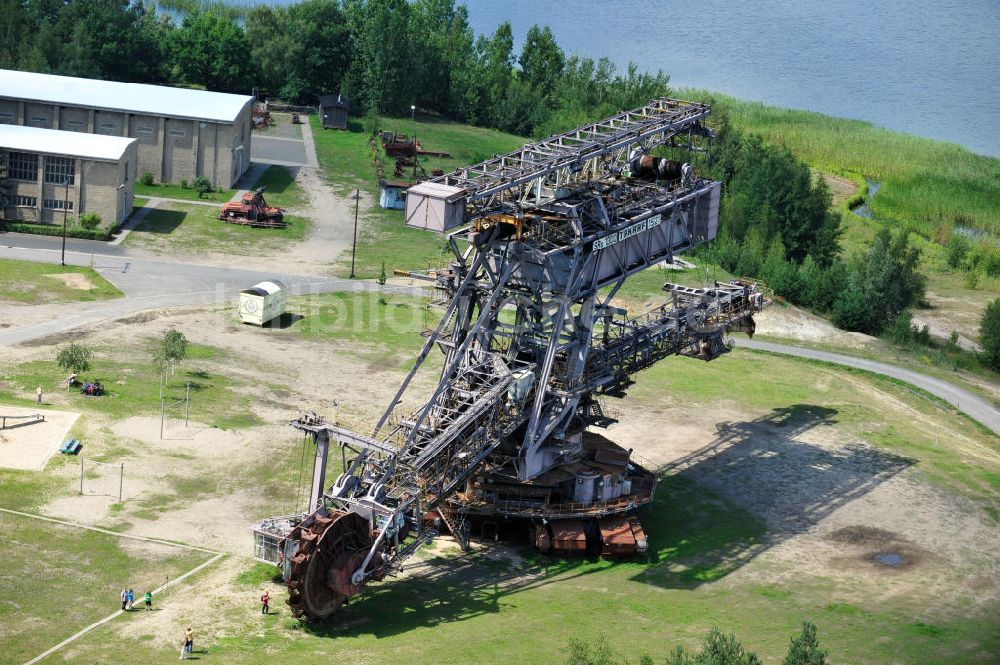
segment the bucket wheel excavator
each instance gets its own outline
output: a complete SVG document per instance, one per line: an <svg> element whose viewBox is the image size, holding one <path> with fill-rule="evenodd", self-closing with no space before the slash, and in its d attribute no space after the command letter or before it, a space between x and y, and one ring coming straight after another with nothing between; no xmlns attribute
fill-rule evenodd
<svg viewBox="0 0 1000 665"><path fill-rule="evenodd" d="M664 98L411 187L406 196L406 225L444 235L454 258L446 270L416 277L431 280L442 294L443 317L427 339L414 365L370 434L359 433L308 412L290 424L313 438L316 450L310 509L307 513L266 519L254 529L255 557L282 566L294 616L328 617L369 583L396 571L408 556L446 527L465 548L474 529L488 537L503 525L522 520L540 550L566 553L595 547L608 557L644 552L647 540L634 512L653 500L656 476L635 454L593 431L616 422L603 400L624 397L635 373L673 354L710 361L729 350L724 335L735 330L754 334L753 315L768 302L761 286L742 279L698 289L666 283L664 303L635 316L612 304L627 278L715 237L721 183L699 177L691 165L652 155L659 146L701 151L711 133L703 124L711 109L706 105ZM412 380L436 347L442 356L439 380L431 395L417 393ZM331 441L340 446L344 472L326 487L326 464Z"/></svg>

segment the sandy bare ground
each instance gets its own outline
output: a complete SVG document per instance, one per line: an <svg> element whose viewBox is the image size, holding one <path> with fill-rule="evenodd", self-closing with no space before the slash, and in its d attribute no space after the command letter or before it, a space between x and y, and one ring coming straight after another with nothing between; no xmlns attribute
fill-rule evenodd
<svg viewBox="0 0 1000 665"><path fill-rule="evenodd" d="M858 184L854 181L848 178L829 173L813 170L814 175L823 177L830 189L832 197L832 204L835 208L851 198L858 192L859 188Z"/></svg>
<svg viewBox="0 0 1000 665"><path fill-rule="evenodd" d="M60 273L56 274L46 274L42 276L54 279L61 282L68 287L81 290L87 290L92 289L94 285L90 279L81 273Z"/></svg>
<svg viewBox="0 0 1000 665"><path fill-rule="evenodd" d="M756 333L785 339L821 343L832 343L853 348L862 348L877 339L865 334L840 330L824 319L796 307L772 305L753 317L757 325Z"/></svg>
<svg viewBox="0 0 1000 665"><path fill-rule="evenodd" d="M832 578L839 592L860 600L904 598L956 609L965 604L981 607L1000 599L1000 563L994 553L1000 549L1000 531L971 500L928 484L920 478L918 465L872 446L849 429L836 425L836 412L816 406L796 414L749 411L736 400L709 411L668 403L636 405L627 400L621 403L622 417L608 432L612 439L631 447L671 474L679 474L711 490L765 522L768 530L762 543L733 548L722 557L732 563L735 570L717 583L729 585L763 584L786 585L801 579ZM984 446L911 407L862 379L850 377L861 396L887 410L898 410L947 442L958 461L999 463L1000 451ZM882 564L877 557L886 554L900 554L903 563L895 567ZM828 379L831 370L811 368L818 386Z"/></svg>
<svg viewBox="0 0 1000 665"><path fill-rule="evenodd" d="M0 416L8 416L7 428L0 430L0 467L42 471L51 456L57 452L80 414L71 412L0 405ZM39 422L23 417L38 414L44 415L44 421Z"/></svg>

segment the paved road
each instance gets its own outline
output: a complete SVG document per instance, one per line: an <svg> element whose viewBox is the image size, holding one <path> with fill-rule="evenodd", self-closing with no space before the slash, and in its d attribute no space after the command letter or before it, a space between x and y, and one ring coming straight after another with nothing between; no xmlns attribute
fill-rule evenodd
<svg viewBox="0 0 1000 665"><path fill-rule="evenodd" d="M1000 412L984 399L966 390L944 380L890 364L841 354L769 342L739 339L736 344L740 347L823 361L835 364L856 368L898 379L923 390L944 400L983 425L1000 435Z"/></svg>
<svg viewBox="0 0 1000 665"><path fill-rule="evenodd" d="M263 272L246 269L176 263L155 259L104 243L79 240L67 241L66 265L91 266L125 294L125 298L95 302L37 306L46 316L44 320L22 326L15 318L19 308L0 308L0 346L11 345L131 315L146 310L172 306L222 304L237 299L239 291L261 281L277 278L286 284L290 295L304 295L340 291L375 291L411 295L426 295L426 290L419 287L379 286L375 282L283 273ZM60 238L5 233L0 239L0 258L18 259L57 264L61 257Z"/></svg>

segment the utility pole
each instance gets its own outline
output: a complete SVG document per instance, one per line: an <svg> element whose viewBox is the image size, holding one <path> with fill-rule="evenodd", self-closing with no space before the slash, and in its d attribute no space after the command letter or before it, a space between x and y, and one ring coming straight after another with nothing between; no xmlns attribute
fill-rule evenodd
<svg viewBox="0 0 1000 665"><path fill-rule="evenodd" d="M356 188L356 192L354 196L356 204L355 205L355 214L352 247L352 257L351 270L349 278L354 280L355 276L355 264L356 242L357 233L358 213L360 190Z"/></svg>
<svg viewBox="0 0 1000 665"><path fill-rule="evenodd" d="M69 201L68 198L68 189L70 181L70 175L64 175L64 184L65 188L63 205L64 213L64 219L62 239L61 265L65 267L65 253L67 228L68 206Z"/></svg>
<svg viewBox="0 0 1000 665"><path fill-rule="evenodd" d="M417 150L417 145L415 129L415 105L411 105L411 118L412 150L413 165L412 172L412 180L416 180Z"/></svg>

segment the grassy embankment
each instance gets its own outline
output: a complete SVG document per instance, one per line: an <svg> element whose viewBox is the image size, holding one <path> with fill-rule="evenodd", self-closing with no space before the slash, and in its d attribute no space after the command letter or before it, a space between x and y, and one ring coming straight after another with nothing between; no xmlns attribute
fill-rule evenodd
<svg viewBox="0 0 1000 665"><path fill-rule="evenodd" d="M0 259L0 302L17 303L28 305L81 301L93 301L121 297L122 293L91 268L58 265L16 260Z"/></svg>
<svg viewBox="0 0 1000 665"><path fill-rule="evenodd" d="M346 195L358 187L370 197L371 205L361 211L362 225L359 232L355 273L360 278L374 278L379 276L383 262L387 273L391 275L393 269L419 270L446 265L450 253L445 253L444 239L433 233L404 227L402 211L381 209L378 204L378 186L372 152L360 121L349 122L349 131L322 131L317 117L310 116L319 163L328 181ZM451 153L449 158L421 157L421 163L428 174L436 167L446 172L487 159L495 154L510 151L523 144L526 139L496 131L463 125L436 118L419 116L414 124L407 118L381 118L380 128L416 136L424 149ZM393 179L394 160L381 156L386 178ZM350 270L348 254L338 269L338 275L347 276Z"/></svg>
<svg viewBox="0 0 1000 665"><path fill-rule="evenodd" d="M921 238L922 268L929 274L931 290L952 303L958 302L960 313L970 308L980 311L986 302L1000 293L1000 280L981 276L977 290L964 286L962 277L947 266L941 245L960 227L982 232L989 243L1000 237L1000 159L979 155L953 144L887 130L862 121L842 119L811 112L778 108L711 94L728 112L736 128L762 135L769 142L784 145L816 170L854 179L864 192L866 178L882 184L870 203L874 218L895 228L909 228ZM871 240L880 223L852 215L844 215L845 231L842 244L846 255L863 247ZM708 92L681 91L692 96L708 98ZM856 199L845 204L844 209L860 202Z"/></svg>
<svg viewBox="0 0 1000 665"><path fill-rule="evenodd" d="M273 587L279 616L262 619L243 606L217 618L218 627L202 644L209 658L241 663L321 657L395 663L403 657L417 665L481 662L487 652L489 662L560 663L570 635L606 635L612 647L635 656L640 652L663 653L678 643L693 647L713 623L738 634L747 647L777 663L803 618L817 623L823 645L837 661L861 664L963 662L988 664L1000 649L990 618L997 606L949 605L927 598L920 582L926 570L939 577L943 563L929 557L925 569L858 575L816 573L768 553L788 538L726 497L696 484L693 473L685 472L662 481L655 504L641 513L653 550L646 561L562 560L540 557L524 549L506 549L467 557L432 547L411 576L375 585L331 621L305 627L288 617L280 587ZM768 434L751 433L747 440L731 442L727 470L771 464L787 477L815 477L789 490L811 495L785 517L808 525L839 505L844 491L868 493L888 480L883 469L907 469L914 477L972 497L993 523L1000 486L996 458L975 458L976 445L991 445L983 434L936 402L888 381L788 359L737 352L712 364L676 357L640 375L631 399L622 404L633 415L654 413L668 422L682 422L690 414L726 408L738 427L790 408L791 418ZM84 661L114 644L130 650L141 643L106 625L75 647ZM871 441L873 452L827 451L813 443L812 435L783 434L783 427L793 432L834 432ZM864 458L858 473L829 488L824 476L856 453ZM269 579L268 570L251 566L230 585L245 595ZM143 656L147 663L163 663L176 657L172 650L149 647ZM768 479L760 478L746 492L767 491ZM395 334L375 322L375 338ZM940 424L937 432L920 425L924 417ZM961 561L961 566L983 566L984 562Z"/></svg>

